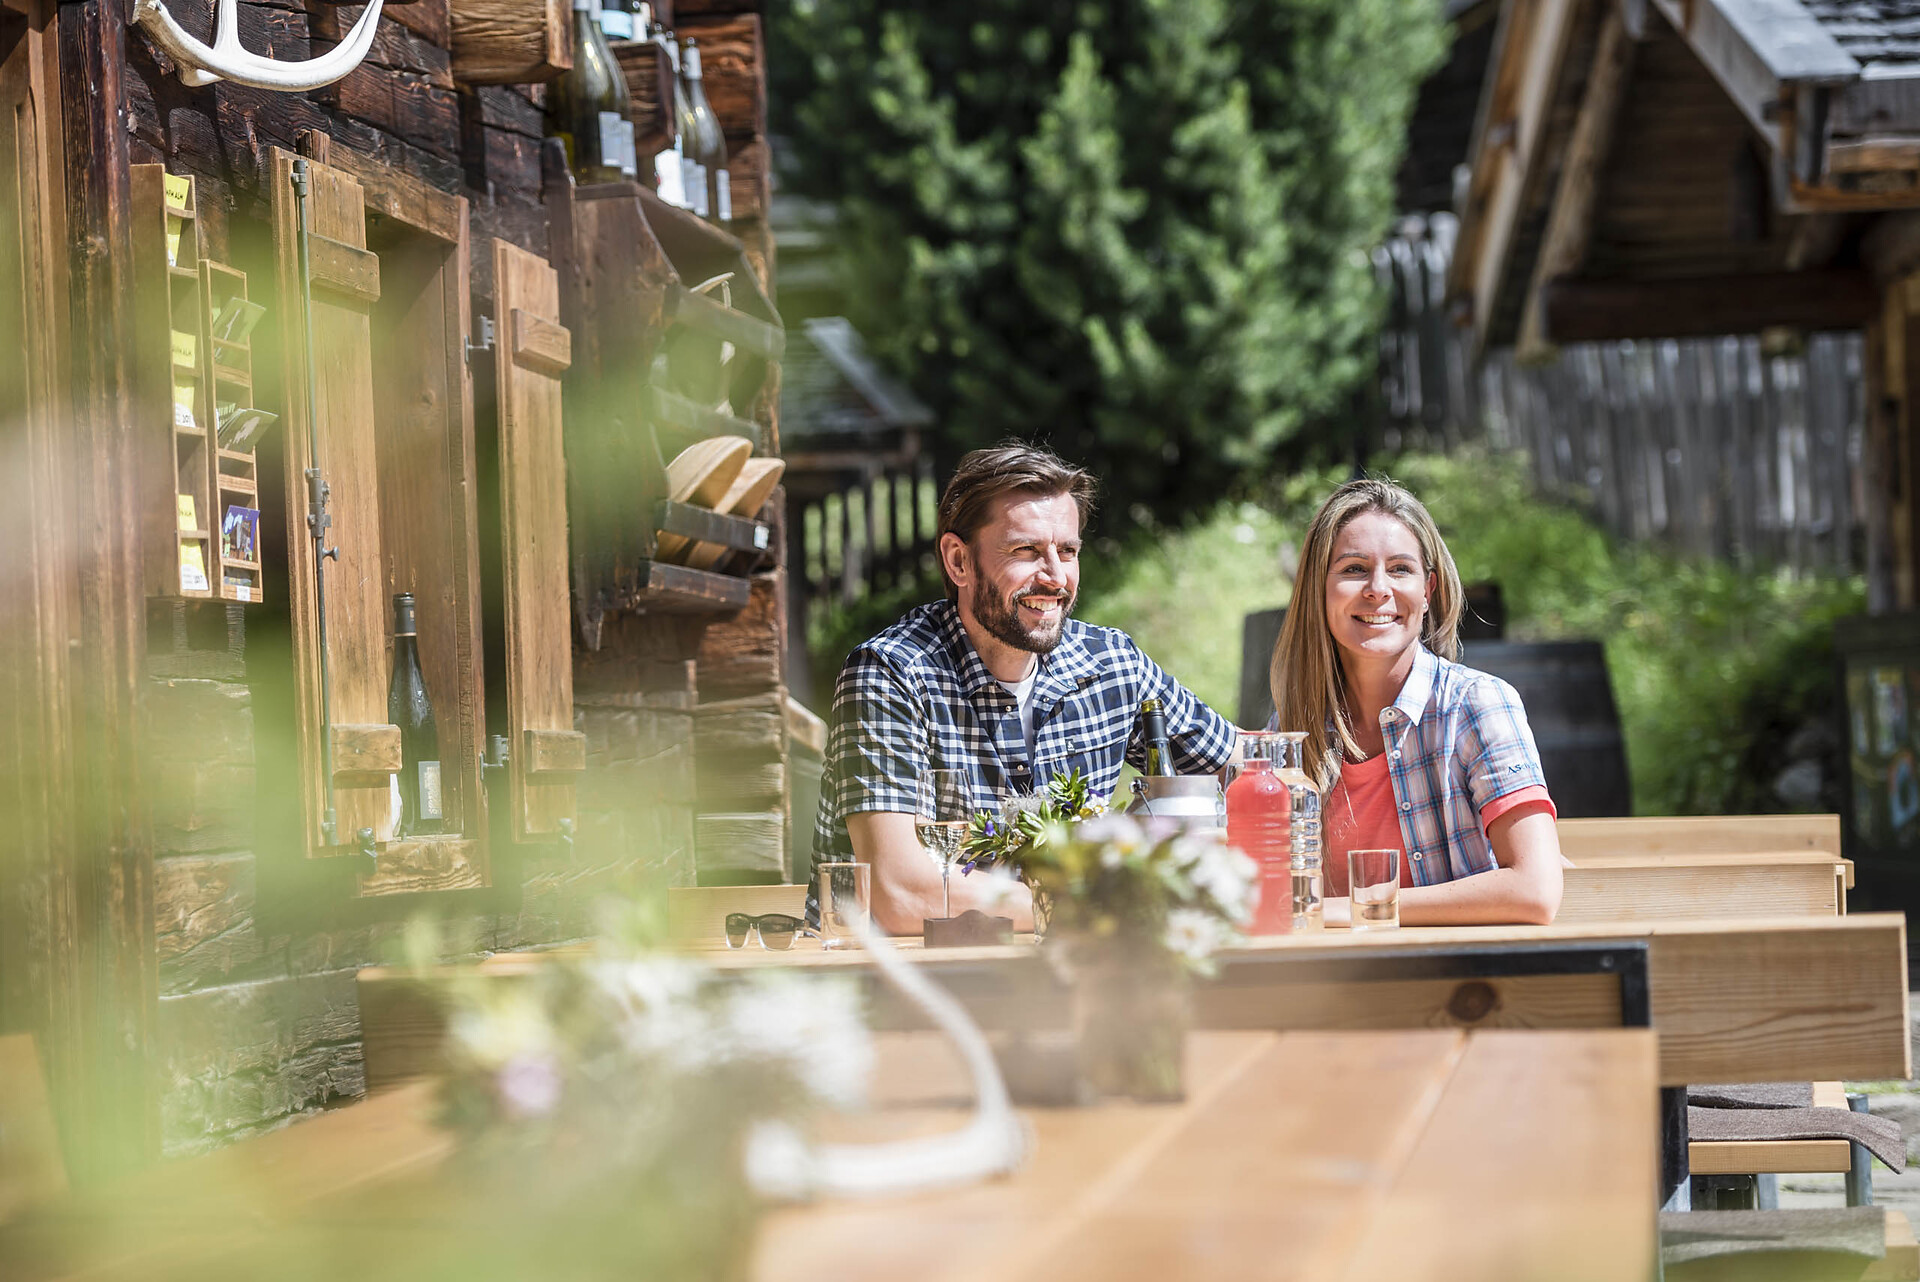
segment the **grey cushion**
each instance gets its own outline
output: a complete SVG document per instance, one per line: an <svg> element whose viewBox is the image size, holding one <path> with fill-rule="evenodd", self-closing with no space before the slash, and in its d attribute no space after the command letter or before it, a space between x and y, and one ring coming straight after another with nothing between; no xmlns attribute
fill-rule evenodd
<svg viewBox="0 0 1920 1282"><path fill-rule="evenodd" d="M1813 1106L1812 1082L1720 1085L1692 1085L1687 1087L1689 1106L1719 1108L1781 1108Z"/></svg>
<svg viewBox="0 0 1920 1282"><path fill-rule="evenodd" d="M1690 1140L1717 1140L1766 1141L1810 1139L1843 1139L1860 1143L1894 1171L1903 1171L1906 1164L1905 1142L1899 1124L1889 1119L1837 1108L1714 1108L1688 1107L1688 1124Z"/></svg>

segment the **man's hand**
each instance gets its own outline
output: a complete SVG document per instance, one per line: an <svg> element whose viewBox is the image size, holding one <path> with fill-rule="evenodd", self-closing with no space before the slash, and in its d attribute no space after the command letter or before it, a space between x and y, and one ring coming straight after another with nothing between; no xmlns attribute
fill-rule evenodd
<svg viewBox="0 0 1920 1282"><path fill-rule="evenodd" d="M913 815L891 812L865 812L848 815L846 821L855 857L872 868L871 908L874 924L892 935L920 935L925 919L944 916L941 868L916 838ZM1023 883L977 873L965 876L955 867L949 881L952 916L976 908L990 915L1012 917L1015 931L1033 930L1031 893Z"/></svg>

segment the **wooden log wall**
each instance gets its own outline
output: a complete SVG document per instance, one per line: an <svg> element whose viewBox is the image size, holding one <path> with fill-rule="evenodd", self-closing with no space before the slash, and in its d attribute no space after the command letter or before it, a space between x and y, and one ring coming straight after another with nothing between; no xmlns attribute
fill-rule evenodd
<svg viewBox="0 0 1920 1282"><path fill-rule="evenodd" d="M365 1089L353 977L357 966L386 958L418 899L355 900L346 860L307 861L277 835L284 816L261 804L289 782L273 774L288 726L284 599L254 606L170 602L149 610L144 676L139 681L153 849L148 939L150 1043L159 1069L159 1147L173 1154L213 1147ZM456 955L544 946L592 934L591 902L604 889L648 872L682 885L695 879L696 822L709 851L752 850L759 866L786 844L782 570L757 575L749 609L703 635L697 622L612 615L594 654L574 645L574 726L588 741L574 847L496 842L492 886L441 895L448 952ZM466 200L472 315L493 315L492 238L549 255L540 166L542 84L462 84L453 47L448 0L421 0L384 11L368 60L341 83L305 96L269 93L221 82L198 90L181 86L167 57L135 29L125 35L124 86L95 97L70 93L78 133L118 139L130 163L158 163L195 178L205 252L248 270L267 289L267 178L272 147L322 155L368 190L369 245L380 244L382 218L421 219L405 179ZM707 50L708 88L730 138L738 228L764 281L772 271L759 14L702 9L685 19ZM250 49L297 61L326 50L361 11L287 0L240 0L241 39ZM285 559L285 494L264 494L266 557ZM485 487L495 406L475 371L477 443ZM497 536L482 505L481 575L498 578ZM777 447L775 379L751 409ZM209 37L210 14L184 3L176 16L197 35ZM87 45L76 37L70 74L81 71ZM490 686L500 640L487 637ZM70 168L90 153L71 146Z"/></svg>

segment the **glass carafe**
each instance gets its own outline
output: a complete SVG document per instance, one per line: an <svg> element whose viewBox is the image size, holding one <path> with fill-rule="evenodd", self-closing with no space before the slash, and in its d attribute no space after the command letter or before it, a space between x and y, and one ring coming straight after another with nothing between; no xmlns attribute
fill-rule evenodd
<svg viewBox="0 0 1920 1282"><path fill-rule="evenodd" d="M1259 870L1260 900L1250 932L1256 935L1318 930L1322 927L1321 798L1304 770L1304 732L1242 732L1243 769L1226 793L1228 841L1255 860Z"/></svg>

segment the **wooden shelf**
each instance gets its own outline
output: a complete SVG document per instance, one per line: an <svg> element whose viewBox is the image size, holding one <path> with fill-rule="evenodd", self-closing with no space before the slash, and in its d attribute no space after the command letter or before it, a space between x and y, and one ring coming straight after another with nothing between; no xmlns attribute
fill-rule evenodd
<svg viewBox="0 0 1920 1282"><path fill-rule="evenodd" d="M620 604L624 607L647 613L691 615L733 613L745 607L749 600L750 584L748 580L661 562L641 560L636 567L636 587Z"/></svg>
<svg viewBox="0 0 1920 1282"><path fill-rule="evenodd" d="M178 436L189 436L204 439L207 435L206 429L197 424L190 426L174 423L173 432Z"/></svg>
<svg viewBox="0 0 1920 1282"><path fill-rule="evenodd" d="M193 269L181 267L177 265L169 265L168 272L171 279L183 281L197 281L197 274Z"/></svg>
<svg viewBox="0 0 1920 1282"><path fill-rule="evenodd" d="M647 390L649 416L652 420L680 429L684 432L700 438L737 434L753 442L756 452L764 450L763 429L757 424L719 410L705 407L686 397L658 386L650 386Z"/></svg>
<svg viewBox="0 0 1920 1282"><path fill-rule="evenodd" d="M214 365L213 370L213 375L216 381L236 386L243 386L251 389L252 383L250 375L229 367Z"/></svg>
<svg viewBox="0 0 1920 1282"><path fill-rule="evenodd" d="M163 206L164 214L182 219L184 221L193 221L196 216L193 211L166 202Z"/></svg>
<svg viewBox="0 0 1920 1282"><path fill-rule="evenodd" d="M205 528L199 529L180 529L176 531L178 538L182 540L203 540L209 537L209 533Z"/></svg>
<svg viewBox="0 0 1920 1282"><path fill-rule="evenodd" d="M784 349L784 329L726 305L716 299L677 284L668 289L666 315L673 323L705 332L742 350L770 361L779 361Z"/></svg>
<svg viewBox="0 0 1920 1282"><path fill-rule="evenodd" d="M655 529L700 542L716 544L735 551L764 552L770 548L771 532L769 525L752 519L721 513L691 504L662 501L655 506Z"/></svg>

